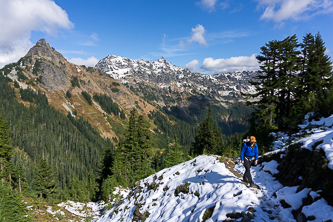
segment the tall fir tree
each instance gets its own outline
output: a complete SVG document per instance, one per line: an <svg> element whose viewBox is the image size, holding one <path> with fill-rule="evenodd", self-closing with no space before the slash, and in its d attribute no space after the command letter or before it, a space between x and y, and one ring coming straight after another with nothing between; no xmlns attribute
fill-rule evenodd
<svg viewBox="0 0 333 222"><path fill-rule="evenodd" d="M191 148L191 153L195 155L200 155L204 153L211 154L218 154L222 155L223 154L223 150L221 145L222 143L222 134L220 130L217 125L216 121L214 121L211 107L209 107L206 119L202 122L200 123L196 129L196 131L194 141Z"/></svg>
<svg viewBox="0 0 333 222"><path fill-rule="evenodd" d="M4 184L0 183L0 221L9 222L15 221L16 222L25 222L32 221L32 219L29 214L27 206L23 198L22 194L21 194L14 190L12 190L8 183L5 182Z"/></svg>
<svg viewBox="0 0 333 222"><path fill-rule="evenodd" d="M276 85L278 84L277 71L278 73L279 52L279 48L280 42L276 40L266 43L261 49L261 54L256 57L260 65L259 75L255 77L255 81L250 81L248 82L256 88L256 93L247 95L250 98L260 98L260 100L250 104L255 105L259 108L256 113L256 117L260 119L262 125L272 128L275 122L277 104L279 100L277 95L275 93Z"/></svg>
<svg viewBox="0 0 333 222"><path fill-rule="evenodd" d="M10 164L9 160L13 153L13 148L10 144L10 140L8 130L7 123L1 114L1 109L0 111L0 176L2 183L4 182L6 177L11 178L9 177L10 173Z"/></svg>
<svg viewBox="0 0 333 222"><path fill-rule="evenodd" d="M34 175L33 179L32 184L33 189L38 193L40 198L41 198L45 197L53 192L55 188L55 174L44 158L40 158L37 163L34 170Z"/></svg>
<svg viewBox="0 0 333 222"><path fill-rule="evenodd" d="M140 179L144 178L154 173L154 171L151 166L152 156L153 158L153 153L151 148L150 137L151 134L149 130L149 125L146 121L145 123L144 116L140 115L137 120L137 136L139 148L136 153L137 153L138 157L137 157L139 162L141 163L138 168L134 170L134 174L136 175L136 181Z"/></svg>

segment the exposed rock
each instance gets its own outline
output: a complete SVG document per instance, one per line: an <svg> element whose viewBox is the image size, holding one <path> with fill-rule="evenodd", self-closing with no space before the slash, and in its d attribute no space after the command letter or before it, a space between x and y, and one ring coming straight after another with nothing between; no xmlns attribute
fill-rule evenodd
<svg viewBox="0 0 333 222"><path fill-rule="evenodd" d="M329 205L333 206L333 171L327 167L327 160L324 151L321 149L315 149L311 151L307 149L301 149L301 144L290 145L287 154L282 160L278 167L279 172L276 176L280 183L286 186L294 186L299 185L298 192L305 188L310 188L315 191L318 190L322 190L321 196L325 198ZM305 202L305 204L311 204L310 200ZM304 179L302 180L297 179L301 176Z"/></svg>
<svg viewBox="0 0 333 222"><path fill-rule="evenodd" d="M307 219L309 221L313 221L317 218L315 216L311 215L312 216L308 216Z"/></svg>
<svg viewBox="0 0 333 222"><path fill-rule="evenodd" d="M302 212L298 214L297 219L296 217L297 222L307 222L307 218L305 217L304 212L303 214Z"/></svg>
<svg viewBox="0 0 333 222"><path fill-rule="evenodd" d="M280 202L283 208L291 208L291 205L286 202L286 201L282 199L281 201L280 199Z"/></svg>
<svg viewBox="0 0 333 222"><path fill-rule="evenodd" d="M227 213L226 216L232 218L238 219L242 217L242 216L241 212L234 212L230 213Z"/></svg>

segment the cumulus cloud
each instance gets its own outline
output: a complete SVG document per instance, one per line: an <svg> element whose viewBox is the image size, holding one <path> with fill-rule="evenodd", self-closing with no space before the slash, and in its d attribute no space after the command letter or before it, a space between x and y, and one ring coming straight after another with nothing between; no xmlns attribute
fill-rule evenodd
<svg viewBox="0 0 333 222"><path fill-rule="evenodd" d="M324 14L333 12L333 2L329 0L258 0L260 6L264 8L264 12L261 17L261 19L272 20L278 23L282 22L289 19L298 20L305 20L309 18L318 14Z"/></svg>
<svg viewBox="0 0 333 222"><path fill-rule="evenodd" d="M93 67L97 64L99 60L93 56L90 57L86 59L80 58L73 58L69 59L69 63L70 62L77 65L84 65L88 67Z"/></svg>
<svg viewBox="0 0 333 222"><path fill-rule="evenodd" d="M59 29L70 29L74 27L73 23L69 19L67 13L53 1L49 0L31 0L27 1L17 0L0 0L0 25L1 29L0 42L0 68L6 64L16 61L26 53L29 48L33 45L30 41L31 31L40 31L50 35L56 35Z"/></svg>
<svg viewBox="0 0 333 222"><path fill-rule="evenodd" d="M190 42L188 43L197 42L202 45L208 46L207 42L206 41L204 36L202 35L204 35L206 31L204 27L200 24L199 24L194 28L192 28L192 35L191 39L187 40Z"/></svg>
<svg viewBox="0 0 333 222"><path fill-rule="evenodd" d="M200 6L204 9L209 11L210 12L214 11L215 10L215 6L218 0L202 0L198 2L195 3Z"/></svg>
<svg viewBox="0 0 333 222"><path fill-rule="evenodd" d="M187 68L192 71L196 71L198 69L196 67L199 63L199 61L195 59L193 60L187 64L186 63L186 68Z"/></svg>
<svg viewBox="0 0 333 222"><path fill-rule="evenodd" d="M216 59L209 57L210 58L205 58L201 67L201 69L208 71L221 72L227 72L240 71L247 70L251 71L259 69L259 65L256 59L255 54L254 54L250 56L245 56L233 57L225 59Z"/></svg>

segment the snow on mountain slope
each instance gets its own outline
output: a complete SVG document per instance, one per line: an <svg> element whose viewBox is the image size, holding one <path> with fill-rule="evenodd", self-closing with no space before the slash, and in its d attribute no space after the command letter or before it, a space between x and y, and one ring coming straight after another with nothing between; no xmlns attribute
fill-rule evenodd
<svg viewBox="0 0 333 222"><path fill-rule="evenodd" d="M108 211L98 220L99 222L118 221L139 221L141 215L147 215L145 221L159 222L186 221L202 221L206 210L212 208L212 213L206 221L210 222L223 221L230 217L239 217L243 214L249 217L254 216L253 221L296 221L292 214L292 210L298 209L301 203L303 198L310 194L318 197L319 194L308 189L304 189L300 192L296 193L297 187L284 187L271 175L277 172L276 168L278 164L274 161L269 162L265 162L251 169L254 181L261 189L249 188L242 183L240 179L227 169L226 163L219 163L219 156L200 156L195 159L161 171L141 181L139 186L137 187L132 195L124 196L122 204ZM320 221L324 221L329 219L333 219L333 208L326 204L325 200L321 198L302 210L306 216L313 216ZM238 172L243 173L244 169L243 165L238 164L234 166ZM291 208L283 208L281 204L281 200L287 201L291 206ZM175 191L180 189L180 185L187 185L188 188L179 193ZM276 197L272 194L276 193ZM240 217L237 221L241 221Z"/></svg>
<svg viewBox="0 0 333 222"><path fill-rule="evenodd" d="M333 115L326 118L322 117L319 121L313 120L309 121L312 114L310 113L306 115L304 123L299 125L300 131L290 136L282 133L271 133L278 139L274 143L275 152L279 152L284 150L287 148L286 144L290 144L301 143L303 144L301 148L312 150L313 145L317 143L316 149L323 149L325 153L326 157L328 161L328 167L333 171L333 139L332 141L333 135Z"/></svg>
<svg viewBox="0 0 333 222"><path fill-rule="evenodd" d="M120 79L125 77L129 75L131 71L140 72L144 72L148 74L159 74L171 72L176 73L181 73L189 70L188 69L173 65L167 61L162 57L156 61L134 60L129 59L124 57L113 55L109 55L102 60L101 60L96 64L96 68L104 71L111 76L116 79Z"/></svg>
<svg viewBox="0 0 333 222"><path fill-rule="evenodd" d="M159 172L141 181L138 187L130 194L123 195L122 203L109 210L99 218L99 222L116 221L138 221L142 220L155 222L156 221L166 222L179 221L202 221L206 215L207 209L211 210L211 214L205 218L207 222L224 221L229 218L239 221L247 217L248 221L253 217L251 221L295 221L295 214L309 220L318 221L326 221L333 220L333 207L327 204L326 200L321 196L322 190L313 190L306 187L299 190L300 186L283 186L273 175L279 173L278 169L279 163L274 160L262 163L250 169L255 183L260 188L247 188L240 179L245 170L243 165L239 163L234 166L232 161L221 163L219 156L208 156L202 155L194 159ZM275 150L270 153L277 153L287 149L289 144L302 143L304 149L312 149L312 145L316 143L316 149L322 148L328 160L328 167L332 170L333 158L332 142L333 134L333 115L327 118L323 118L318 121L309 121L309 114L304 124L300 125L300 131L290 136L282 133L275 133L277 140L274 144ZM311 201L304 205L303 198L311 199ZM286 154L281 154L282 159ZM234 170L240 174L232 172Z"/></svg>
<svg viewBox="0 0 333 222"><path fill-rule="evenodd" d="M215 206L212 218L213 221L217 220L220 221L226 219L227 212L240 211L246 211L249 204L257 205L260 201L253 192L249 189L236 177L226 168L224 164L219 162L217 156L200 156L195 159L161 171L141 181L140 185L142 189L141 193L137 187L134 195L124 199L124 203L117 207L119 213L115 213L115 208L109 211L98 221L131 221L136 207L141 203L140 213L149 212L150 216L145 221L201 221L206 210L211 207ZM176 189L181 185L188 183L188 193L182 192L175 196ZM155 190L151 188L155 182Z"/></svg>

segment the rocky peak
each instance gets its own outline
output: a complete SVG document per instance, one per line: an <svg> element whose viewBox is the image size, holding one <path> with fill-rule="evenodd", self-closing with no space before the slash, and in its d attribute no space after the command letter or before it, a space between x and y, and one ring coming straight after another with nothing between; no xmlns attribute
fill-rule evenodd
<svg viewBox="0 0 333 222"><path fill-rule="evenodd" d="M166 63L168 61L162 56L161 58L156 61Z"/></svg>
<svg viewBox="0 0 333 222"><path fill-rule="evenodd" d="M37 56L42 57L50 61L54 61L59 62L59 61L63 62L67 60L58 52L45 41L45 39L41 38L43 39L38 40L36 44L30 49L26 55L27 56Z"/></svg>

